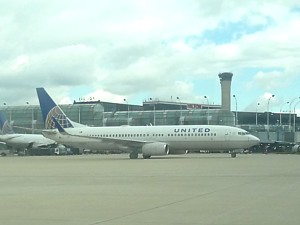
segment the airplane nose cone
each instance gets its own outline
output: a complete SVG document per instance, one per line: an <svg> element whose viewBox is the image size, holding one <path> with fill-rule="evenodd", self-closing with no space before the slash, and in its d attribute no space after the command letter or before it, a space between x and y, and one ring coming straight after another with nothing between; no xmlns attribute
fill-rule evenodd
<svg viewBox="0 0 300 225"><path fill-rule="evenodd" d="M255 145L258 145L260 143L260 139L255 136L252 135L249 139L249 143L250 141L253 146Z"/></svg>

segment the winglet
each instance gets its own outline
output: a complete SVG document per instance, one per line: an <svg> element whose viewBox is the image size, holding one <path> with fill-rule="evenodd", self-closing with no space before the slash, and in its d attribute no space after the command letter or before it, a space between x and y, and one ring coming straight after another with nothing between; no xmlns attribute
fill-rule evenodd
<svg viewBox="0 0 300 225"><path fill-rule="evenodd" d="M3 112L0 112L0 134L13 134L14 132L10 124L9 125L9 121L6 118Z"/></svg>
<svg viewBox="0 0 300 225"><path fill-rule="evenodd" d="M48 129L52 129L57 128L56 124L58 124L63 128L68 128L73 127L71 120L69 120L65 114L61 109L53 100L49 95L44 88L36 88L37 93L44 122L45 128ZM57 123L52 119L55 118Z"/></svg>

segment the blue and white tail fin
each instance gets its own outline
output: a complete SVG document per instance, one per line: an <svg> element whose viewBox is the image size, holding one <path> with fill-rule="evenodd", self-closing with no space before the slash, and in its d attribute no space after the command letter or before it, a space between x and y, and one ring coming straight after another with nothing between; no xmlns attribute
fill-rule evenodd
<svg viewBox="0 0 300 225"><path fill-rule="evenodd" d="M58 127L53 119L54 118L55 118L57 123L59 123L62 128L71 128L75 127L84 126L84 125L77 123L74 122L69 119L62 110L52 99L49 95L44 88L36 88L37 93L44 122L44 124L46 129L53 129Z"/></svg>
<svg viewBox="0 0 300 225"><path fill-rule="evenodd" d="M13 134L14 132L9 122L6 118L3 112L0 112L0 134Z"/></svg>

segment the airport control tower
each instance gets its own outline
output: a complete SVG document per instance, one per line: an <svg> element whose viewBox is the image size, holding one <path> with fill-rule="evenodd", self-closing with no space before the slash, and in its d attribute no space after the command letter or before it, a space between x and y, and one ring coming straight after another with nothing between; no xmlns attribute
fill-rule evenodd
<svg viewBox="0 0 300 225"><path fill-rule="evenodd" d="M219 73L219 75L218 75L220 79L222 94L222 109L230 111L231 101L231 82L233 74L229 72L222 72L224 73Z"/></svg>

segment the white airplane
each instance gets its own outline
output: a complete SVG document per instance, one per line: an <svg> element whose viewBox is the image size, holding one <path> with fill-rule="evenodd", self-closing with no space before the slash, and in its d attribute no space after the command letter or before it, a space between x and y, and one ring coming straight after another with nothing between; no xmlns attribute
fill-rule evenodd
<svg viewBox="0 0 300 225"><path fill-rule="evenodd" d="M217 151L231 151L231 156L236 157L236 150L245 149L258 144L261 140L242 129L228 126L210 125L184 125L162 126L131 126L109 127L90 127L86 126L78 127L74 127L72 122L64 113L59 106L56 105L44 88L37 88L37 92L46 128L52 130L45 130L41 133L46 137L63 144L75 147L94 150L120 150L124 152L130 152L129 156L132 160L138 158L138 154L141 152L144 158L148 158L155 156L173 154L177 154L202 150Z"/></svg>
<svg viewBox="0 0 300 225"><path fill-rule="evenodd" d="M52 145L56 145L56 141L47 138L40 134L18 134L14 133L12 128L8 121L7 121L5 116L1 111L0 114L0 142L4 142L8 146L10 146L15 149L20 149L44 147L48 147Z"/></svg>

